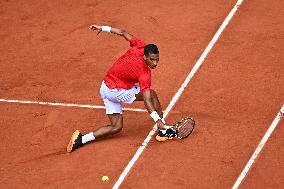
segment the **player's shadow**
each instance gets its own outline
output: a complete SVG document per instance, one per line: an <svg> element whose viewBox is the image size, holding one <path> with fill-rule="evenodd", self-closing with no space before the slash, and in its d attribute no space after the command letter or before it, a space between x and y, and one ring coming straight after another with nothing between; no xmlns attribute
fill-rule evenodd
<svg viewBox="0 0 284 189"><path fill-rule="evenodd" d="M53 152L48 153L38 156L35 157L30 159L19 162L19 163L23 164L21 163L26 163L28 162L41 160L43 159L52 157L57 156L63 155L67 153L66 149L61 148Z"/></svg>

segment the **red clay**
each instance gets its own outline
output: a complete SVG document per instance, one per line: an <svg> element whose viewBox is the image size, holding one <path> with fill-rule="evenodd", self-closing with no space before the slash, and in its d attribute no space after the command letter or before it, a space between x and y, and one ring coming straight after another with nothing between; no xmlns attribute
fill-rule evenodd
<svg viewBox="0 0 284 189"><path fill-rule="evenodd" d="M158 92L161 102L165 108L225 18L236 2L224 0L189 1L114 1L38 1L32 0L25 2L8 0L0 2L0 40L0 98L11 99L48 101L102 105L99 95L99 88L102 78L109 67L128 47L127 42L118 36L102 33L98 36L88 30L90 24L106 24L123 28L146 41L157 44L161 53L159 66L153 73L153 88ZM167 119L172 124L183 116L193 116L198 126L191 137L185 140L160 143L152 140L120 188L231 188L249 159L260 140L283 104L284 91L282 86L284 79L283 52L283 1L277 0L272 2L245 0L225 31L187 88ZM0 177L1 188L111 188L152 127L153 122L147 113L126 112L124 120L125 127L122 133L110 139L94 142L72 153L66 153L66 146L74 130L79 129L83 134L109 122L103 110L25 105L0 103L0 124L2 140L0 146ZM283 119L240 188L281 188L284 184L283 159ZM104 175L109 175L110 183L103 183L100 178ZM143 108L143 103L138 103L131 107Z"/></svg>

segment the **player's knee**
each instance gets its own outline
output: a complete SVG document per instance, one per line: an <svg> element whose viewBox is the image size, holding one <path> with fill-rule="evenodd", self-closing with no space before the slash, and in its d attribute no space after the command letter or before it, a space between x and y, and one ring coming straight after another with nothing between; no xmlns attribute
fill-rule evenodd
<svg viewBox="0 0 284 189"><path fill-rule="evenodd" d="M113 127L112 131L113 133L114 134L118 133L122 131L123 125L122 124L119 124L114 126Z"/></svg>

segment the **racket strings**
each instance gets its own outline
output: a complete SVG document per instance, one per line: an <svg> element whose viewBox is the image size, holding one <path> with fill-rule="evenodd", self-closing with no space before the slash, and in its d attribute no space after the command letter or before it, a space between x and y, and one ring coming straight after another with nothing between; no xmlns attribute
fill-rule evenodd
<svg viewBox="0 0 284 189"><path fill-rule="evenodd" d="M192 132L194 128L195 124L195 120L194 122L193 118L190 118L186 117L188 118L183 118L181 121L176 124L176 128L178 136L178 138L185 138L189 136Z"/></svg>
<svg viewBox="0 0 284 189"><path fill-rule="evenodd" d="M166 138L170 139L175 138L183 139L187 137L191 134L193 130L195 125L195 120L194 122L193 118L185 117L187 118L183 118L183 119L172 126L167 126L167 129L161 130L159 130L156 139L159 141L164 141L164 138ZM157 138L158 136L158 140Z"/></svg>

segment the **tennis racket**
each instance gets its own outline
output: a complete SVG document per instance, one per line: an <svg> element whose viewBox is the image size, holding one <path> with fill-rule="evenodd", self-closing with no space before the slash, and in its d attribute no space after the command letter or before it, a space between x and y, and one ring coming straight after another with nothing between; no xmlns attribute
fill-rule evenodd
<svg viewBox="0 0 284 189"><path fill-rule="evenodd" d="M174 125L173 124L173 129L177 131L177 138L183 139L188 137L193 131L195 126L195 122L193 118L187 117L183 118L182 119L182 120L178 122Z"/></svg>

